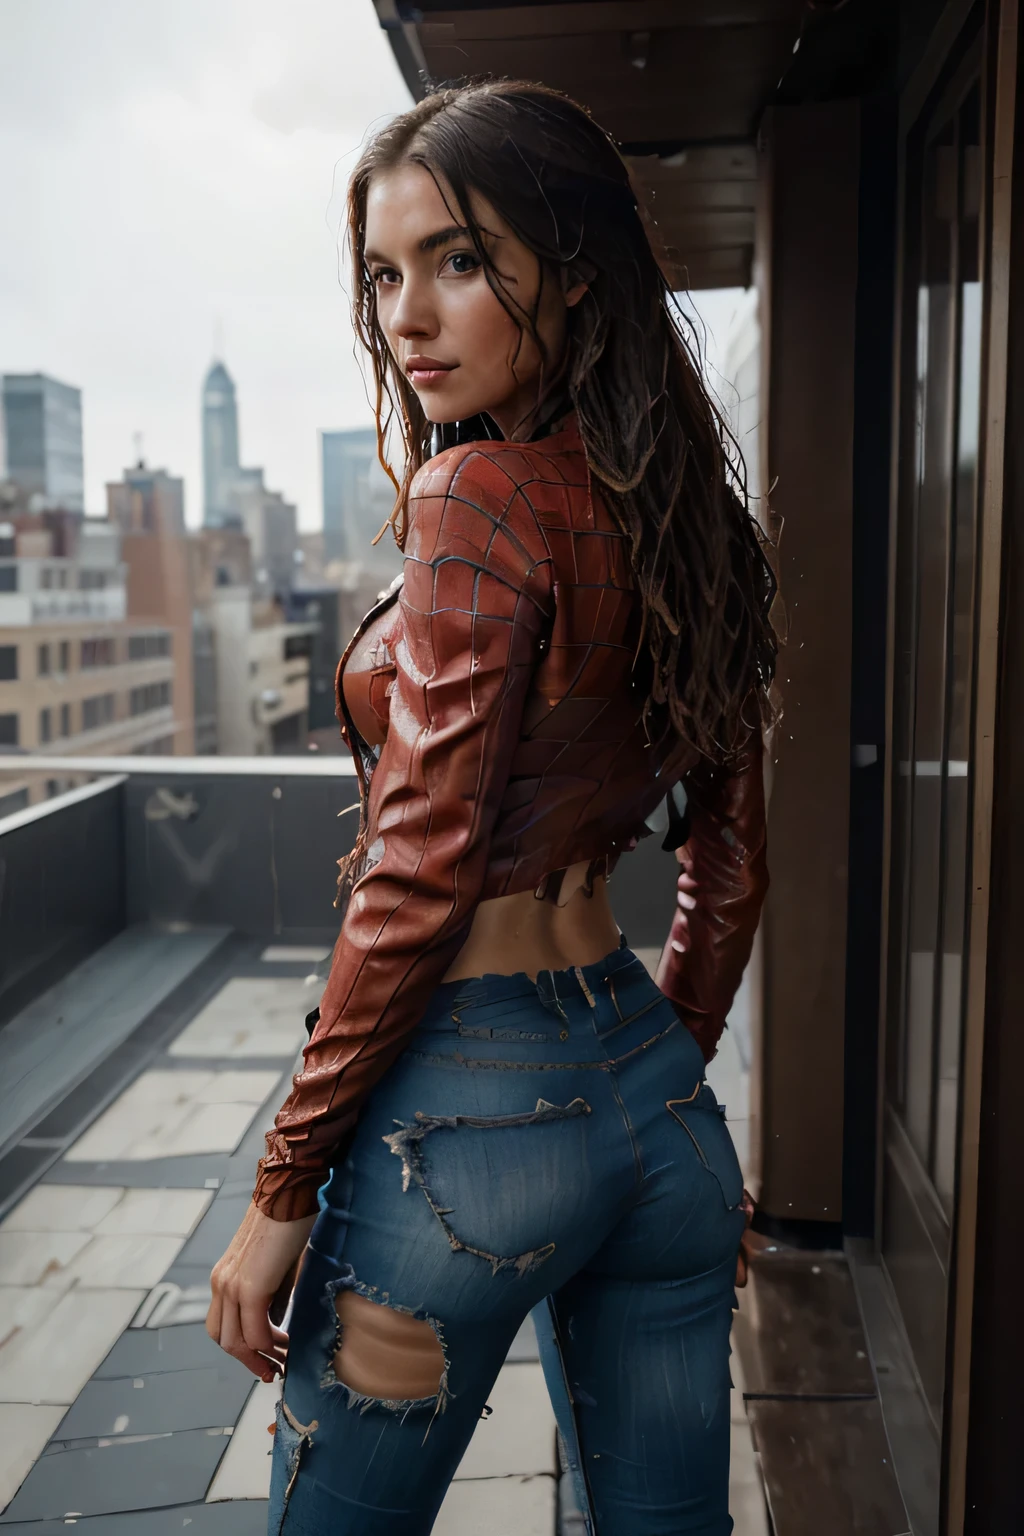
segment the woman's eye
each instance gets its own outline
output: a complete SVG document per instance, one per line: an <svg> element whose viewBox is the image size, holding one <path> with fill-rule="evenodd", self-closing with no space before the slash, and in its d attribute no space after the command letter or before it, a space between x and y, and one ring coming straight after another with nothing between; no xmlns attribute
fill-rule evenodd
<svg viewBox="0 0 1024 1536"><path fill-rule="evenodd" d="M397 273L394 269L381 268L372 273L372 281L376 284L393 284L399 282L399 277Z"/></svg>
<svg viewBox="0 0 1024 1536"><path fill-rule="evenodd" d="M478 270L481 264L480 259L476 253L472 251L453 252L447 259L444 266L456 275L463 275Z"/></svg>

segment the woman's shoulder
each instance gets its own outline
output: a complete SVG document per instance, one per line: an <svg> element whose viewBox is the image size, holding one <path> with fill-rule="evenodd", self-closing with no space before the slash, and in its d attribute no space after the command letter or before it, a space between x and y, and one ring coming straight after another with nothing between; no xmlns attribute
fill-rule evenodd
<svg viewBox="0 0 1024 1536"><path fill-rule="evenodd" d="M410 488L410 498L417 501L435 497L451 497L493 509L496 503L507 509L523 493L528 501L531 486L553 484L585 486L587 481L585 458L578 433L572 426L546 438L528 442L485 440L464 443L445 450L424 464L413 478Z"/></svg>

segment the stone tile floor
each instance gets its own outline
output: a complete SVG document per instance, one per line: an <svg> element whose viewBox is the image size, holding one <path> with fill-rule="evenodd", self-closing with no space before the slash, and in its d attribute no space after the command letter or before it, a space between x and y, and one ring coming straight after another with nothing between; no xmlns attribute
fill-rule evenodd
<svg viewBox="0 0 1024 1536"><path fill-rule="evenodd" d="M321 952L274 945L223 984L157 1057L87 1129L0 1225L0 1531L46 1536L73 1526L94 1536L263 1536L275 1394L212 1345L203 1328L210 1270L247 1204L254 1163L303 1036L301 1020L321 988L312 970ZM553 1418L528 1324L515 1344L491 1396L492 1414L480 1423L435 1525L437 1536L572 1536L583 1530L559 1479ZM731 1506L738 1536L768 1536L760 1478L738 1380L733 1396ZM729 1037L709 1076L735 1115L741 1145L746 1116L746 1081L736 1044Z"/></svg>

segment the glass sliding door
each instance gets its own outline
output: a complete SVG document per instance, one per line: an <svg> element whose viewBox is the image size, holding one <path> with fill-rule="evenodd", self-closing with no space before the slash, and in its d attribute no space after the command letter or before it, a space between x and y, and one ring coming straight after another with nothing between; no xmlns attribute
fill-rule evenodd
<svg viewBox="0 0 1024 1536"><path fill-rule="evenodd" d="M982 346L981 236L982 136L981 89L976 68L966 70L923 125L907 162L904 220L903 361L900 402L901 465L896 560L885 1139L882 1249L935 1427L941 1423L946 1363L946 1315L957 1144L968 898L979 423Z"/></svg>

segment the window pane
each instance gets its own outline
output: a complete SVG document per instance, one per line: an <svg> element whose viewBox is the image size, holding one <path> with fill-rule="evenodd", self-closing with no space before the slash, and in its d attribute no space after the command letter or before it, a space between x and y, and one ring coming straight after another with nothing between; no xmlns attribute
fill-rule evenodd
<svg viewBox="0 0 1024 1536"><path fill-rule="evenodd" d="M944 810L943 913L933 1177L941 1200L950 1215L953 1205L963 991L963 958L966 939L969 838L968 819L970 772L978 442L982 345L982 294L979 263L979 223L981 190L980 89L975 87L960 113L960 217L959 250L960 345L958 376L957 441L950 607L947 770L943 786Z"/></svg>
<svg viewBox="0 0 1024 1536"><path fill-rule="evenodd" d="M956 212L956 163L952 124L928 147L923 188L922 271L918 306L927 363L919 382L921 419L917 473L917 608L912 755L905 767L910 779L912 829L909 876L909 925L905 980L905 1122L910 1138L926 1167L929 1163L932 1121L935 988L939 916L942 789L941 769L944 739L947 568L949 558L953 447L953 358L955 347L955 296L952 284L952 245Z"/></svg>

